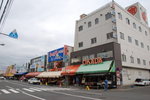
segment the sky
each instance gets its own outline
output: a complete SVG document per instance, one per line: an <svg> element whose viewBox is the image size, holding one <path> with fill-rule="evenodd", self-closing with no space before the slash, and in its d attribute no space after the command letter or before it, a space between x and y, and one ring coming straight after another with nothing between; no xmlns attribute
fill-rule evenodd
<svg viewBox="0 0 150 100"><path fill-rule="evenodd" d="M14 64L21 66L26 63L30 61L30 59L47 54L49 51L65 46L63 45L68 45L73 46L74 44L75 23L79 18L79 16L84 13L88 14L106 4L112 1L110 0L14 0L14 1L9 14L7 18L3 29L1 32L4 33L9 34L12 30L16 29L19 36L19 38L18 39L14 39L1 35L0 36L0 44L3 43L7 45L3 46L0 46L0 69L4 69L8 66ZM118 4L125 8L126 7L134 3L139 2L147 9L147 11L148 17L150 14L150 5L149 7L150 1L148 0L115 0ZM149 22L150 22L150 18L149 17Z"/></svg>

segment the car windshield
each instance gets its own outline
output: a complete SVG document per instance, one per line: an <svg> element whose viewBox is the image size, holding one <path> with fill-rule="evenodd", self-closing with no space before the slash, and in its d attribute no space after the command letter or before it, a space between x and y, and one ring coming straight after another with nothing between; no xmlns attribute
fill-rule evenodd
<svg viewBox="0 0 150 100"><path fill-rule="evenodd" d="M139 82L143 81L141 80L143 79L137 79L134 81Z"/></svg>

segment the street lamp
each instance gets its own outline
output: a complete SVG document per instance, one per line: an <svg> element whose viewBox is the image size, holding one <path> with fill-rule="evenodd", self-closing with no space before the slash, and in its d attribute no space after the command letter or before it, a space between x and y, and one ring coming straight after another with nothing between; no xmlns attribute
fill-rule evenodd
<svg viewBox="0 0 150 100"><path fill-rule="evenodd" d="M0 44L2 46L6 45L4 44Z"/></svg>

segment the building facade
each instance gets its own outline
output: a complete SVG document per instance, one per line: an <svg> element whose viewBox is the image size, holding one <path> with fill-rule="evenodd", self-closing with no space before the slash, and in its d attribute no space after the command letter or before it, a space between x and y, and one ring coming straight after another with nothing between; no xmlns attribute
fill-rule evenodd
<svg viewBox="0 0 150 100"><path fill-rule="evenodd" d="M120 84L127 85L133 84L136 78L145 78L149 79L150 77L150 33L146 11L146 9L139 3L138 2L130 6L125 8L125 9L115 2L111 2L96 10L89 14L83 14L81 15L79 20L76 21L75 37L74 46L74 50L77 54L73 53L73 56L78 56L77 52L79 53L90 48L94 48L90 51L97 52L93 50L96 46L106 45L110 43L114 43L119 44L119 49L115 49L115 52L120 52L120 56L118 61L120 61L119 64L121 68L120 72L121 80ZM117 69L118 66L116 65L116 78L118 74ZM102 46L101 50L106 48ZM81 56L81 60L85 59ZM118 63L114 58L116 64Z"/></svg>

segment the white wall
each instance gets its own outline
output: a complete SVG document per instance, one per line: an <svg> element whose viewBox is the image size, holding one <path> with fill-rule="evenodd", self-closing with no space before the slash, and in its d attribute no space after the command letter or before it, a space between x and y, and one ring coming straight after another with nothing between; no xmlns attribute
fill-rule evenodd
<svg viewBox="0 0 150 100"><path fill-rule="evenodd" d="M105 15L106 13L111 11L110 5L106 5L105 7L92 13L93 14L90 14L84 18L81 19L76 22L75 39L74 50L76 51L92 47L99 45L108 43L114 41L114 39L107 39L107 38L106 34L110 32L112 32L112 23L111 18L107 20L105 20ZM97 43L93 44L91 44L91 38L93 38L96 37L97 39ZM83 30L79 32L78 29L78 27L81 25L83 25ZM83 42L83 47L80 47L79 49L78 44L79 42ZM99 18L99 24L96 24L95 26L95 19L98 18ZM91 21L92 23L92 25L89 29L88 26L88 22ZM100 15L101 13L102 15L102 16Z"/></svg>
<svg viewBox="0 0 150 100"><path fill-rule="evenodd" d="M128 68L123 68L122 72L123 80L123 85L129 85L134 84L135 79L138 78L149 79L149 71L147 70L134 69Z"/></svg>

